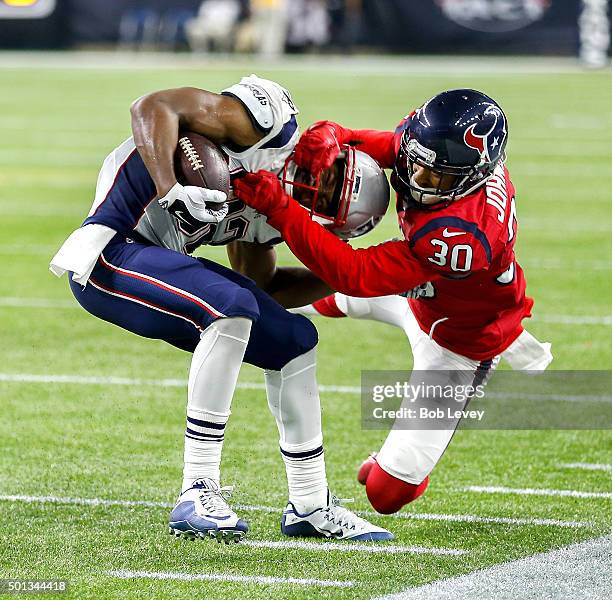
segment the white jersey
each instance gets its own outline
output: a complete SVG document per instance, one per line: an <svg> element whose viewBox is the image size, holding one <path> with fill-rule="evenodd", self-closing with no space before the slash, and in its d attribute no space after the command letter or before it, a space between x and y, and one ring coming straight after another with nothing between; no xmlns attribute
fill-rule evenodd
<svg viewBox="0 0 612 600"><path fill-rule="evenodd" d="M231 196L228 215L218 224L204 224L180 214L181 218L159 206L154 183L136 149L133 138L129 138L106 158L99 175L94 203L82 227L71 234L51 262L50 270L59 276L68 271L74 271L73 279L84 286L102 250L116 234L127 237L141 237L156 245L189 255L200 245L224 245L237 240L262 244L272 244L282 241L279 232L267 224L267 218ZM276 83L252 75L221 92L239 100L246 109L255 127L264 134L261 140L247 148L222 146L229 159L231 175L265 169L280 173L286 159L292 152L299 138L299 133L295 116L298 112L288 91Z"/></svg>
<svg viewBox="0 0 612 600"><path fill-rule="evenodd" d="M106 157L99 175L94 202L82 228L70 236L51 263L51 269L58 275L69 269L80 276L77 280L84 280L105 246L116 233L126 237L142 238L156 245L189 255L200 245L224 245L237 240L262 244L273 244L282 241L279 232L267 224L267 218L234 197L230 196L228 215L218 224L200 223L184 211L165 210L158 205L155 186L135 146L133 138L129 138ZM229 159L230 172L234 176L242 172L255 172L263 168L280 174L286 159L292 152L299 138L296 116L298 112L288 91L276 83L251 75L221 92L239 100L248 112L255 128L262 132L263 138L251 147L242 148L222 146Z"/></svg>
<svg viewBox="0 0 612 600"><path fill-rule="evenodd" d="M234 176L246 172L255 172L262 169L278 173L282 170L286 160L293 150L299 138L299 132L295 116L298 112L288 91L274 82L250 75L221 93L237 98L247 110L255 127L266 135L252 147L238 148L225 145L221 147L229 158L230 175ZM203 224L191 219L187 221L178 219L170 212L163 209L155 202L149 204L135 230L151 242L180 252L189 253L201 245L224 245L237 240L262 244L274 244L282 241L279 232L267 224L267 218L231 195L228 215L218 224Z"/></svg>

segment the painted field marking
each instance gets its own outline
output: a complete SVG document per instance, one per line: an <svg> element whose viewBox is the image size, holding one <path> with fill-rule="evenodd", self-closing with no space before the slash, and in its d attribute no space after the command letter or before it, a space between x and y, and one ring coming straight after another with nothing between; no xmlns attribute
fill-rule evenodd
<svg viewBox="0 0 612 600"><path fill-rule="evenodd" d="M0 382L29 383L47 383L87 385L108 385L147 386L184 388L188 385L186 379L147 379L120 377L59 375L15 374L0 373ZM319 385L319 390L325 392L360 394L360 388L352 386ZM237 384L238 389L266 390L265 383L241 382Z"/></svg>
<svg viewBox="0 0 612 600"><path fill-rule="evenodd" d="M561 463L557 467L572 469L592 470L599 471L612 471L612 465L610 464L581 463Z"/></svg>
<svg viewBox="0 0 612 600"><path fill-rule="evenodd" d="M612 493L608 492L587 492L575 490L542 489L532 488L512 488L501 486L468 486L463 488L464 491L479 493L506 494L527 495L531 495L555 497L594 498L612 498Z"/></svg>
<svg viewBox="0 0 612 600"><path fill-rule="evenodd" d="M66 308L71 309L80 309L81 307L76 301L67 299L60 299L38 298L0 297L0 307L23 308L37 308L60 309Z"/></svg>
<svg viewBox="0 0 612 600"><path fill-rule="evenodd" d="M404 554L402 553L457 556L466 555L468 551L456 549L395 545L349 542L330 542L324 541L320 543L295 541L277 541L255 540L247 540L240 543L244 545L257 548L278 549L292 549L312 551L329 551L352 552L392 554Z"/></svg>
<svg viewBox="0 0 612 600"><path fill-rule="evenodd" d="M146 386L183 388L188 385L185 379L148 379L108 376L51 375L0 373L0 382L19 383L44 383L90 385ZM528 400L551 400L573 402L586 401L612 403L612 395L581 395L504 393L488 392L487 396L491 398L512 398ZM339 393L355 395L361 395L361 388L357 386L330 385L320 384L318 387L321 392L328 393ZM265 390L265 384L254 382L238 382L237 389Z"/></svg>
<svg viewBox="0 0 612 600"><path fill-rule="evenodd" d="M46 383L88 385L115 385L169 387L184 388L187 384L185 379L148 379L106 376L51 375L0 373L0 382L27 383ZM550 394L518 394L488 392L489 398L511 398L531 400L552 400L574 402L580 401L601 402L612 402L612 396L606 395L572 395ZM344 386L319 384L318 388L322 392L352 394L357 395L361 394L361 388L357 386ZM237 389L265 390L265 384L253 382L241 382L237 384Z"/></svg>
<svg viewBox="0 0 612 600"><path fill-rule="evenodd" d="M582 272L590 270L597 271L605 271L612 270L612 261L600 260L581 260L565 261L550 257L552 258L527 258L519 259L520 265L528 269L557 270L566 270L570 269L579 270ZM0 255L29 256L44 256L50 259L60 247L61 241L56 245L30 244L0 244Z"/></svg>
<svg viewBox="0 0 612 600"><path fill-rule="evenodd" d="M442 579L428 584L407 589L401 592L380 597L375 600L472 600L476 598L493 598L501 600L512 600L518 598L552 598L595 599L609 597L611 572L610 563L610 556L612 548L612 537L605 536L551 551L537 554L521 559L502 563L464 575Z"/></svg>
<svg viewBox="0 0 612 600"><path fill-rule="evenodd" d="M458 77L470 73L478 73L496 77L505 77L510 73L522 75L536 73L550 75L554 73L581 73L582 69L574 59L562 57L526 57L519 62L503 57L485 60L477 57L464 57L459 64L454 56L408 57L354 55L349 58L338 56L327 56L323 59L315 56L301 57L286 56L273 62L252 61L235 55L218 55L211 61L195 55L178 58L167 53L151 52L140 52L137 57L123 52L80 51L38 52L34 53L14 51L4 51L0 57L0 68L18 69L33 68L37 70L58 69L74 71L81 70L98 71L102 69L120 72L150 69L157 71L163 69L200 70L204 67L211 71L219 70L224 72L229 68L241 71L263 69L274 71L314 72L327 77L349 76L354 73L387 76L391 73L412 73L430 77L435 74ZM563 113L554 117L564 117Z"/></svg>
<svg viewBox="0 0 612 600"><path fill-rule="evenodd" d="M519 264L529 269L558 270L576 269L577 270L592 270L597 271L604 270L612 270L612 261L596 260L575 260L568 263L559 259L546 258L534 259L518 260Z"/></svg>
<svg viewBox="0 0 612 600"><path fill-rule="evenodd" d="M286 578L266 576L250 576L223 574L195 574L172 572L158 572L142 571L114 570L108 572L108 575L118 578L125 579L146 579L169 580L192 581L215 581L265 585L297 585L313 587L324 587L347 588L356 586L355 582L351 581L325 580L298 578L290 577Z"/></svg>
<svg viewBox="0 0 612 600"><path fill-rule="evenodd" d="M75 309L82 310L76 301L68 299L58 299L27 297L14 297L6 296L0 298L0 307L15 308L33 308L56 309ZM612 316L608 315L594 316L596 315L535 315L532 321L561 325L570 325L574 326L583 325L596 325L612 326Z"/></svg>
<svg viewBox="0 0 612 600"><path fill-rule="evenodd" d="M603 325L608 326L612 325L612 316L603 315L605 316L574 315L535 315L532 320L551 324L572 325Z"/></svg>
<svg viewBox="0 0 612 600"><path fill-rule="evenodd" d="M33 256L46 256L50 259L59 248L61 243L56 246L24 243L22 244L0 244L0 254L4 255Z"/></svg>
<svg viewBox="0 0 612 600"><path fill-rule="evenodd" d="M373 511L355 511L358 515L367 517L388 518L407 520L442 521L464 523L477 523L524 526L553 526L575 528L593 527L593 523L576 521L565 521L553 519L531 518L491 517L473 515L400 512L390 515L381 515ZM35 503L44 503L93 506L113 506L163 508L171 508L175 505L169 502L153 501L116 500L93 498L83 498L48 496L8 495L0 495L0 501ZM261 512L281 515L282 509L270 506L235 504L234 509L249 512Z"/></svg>

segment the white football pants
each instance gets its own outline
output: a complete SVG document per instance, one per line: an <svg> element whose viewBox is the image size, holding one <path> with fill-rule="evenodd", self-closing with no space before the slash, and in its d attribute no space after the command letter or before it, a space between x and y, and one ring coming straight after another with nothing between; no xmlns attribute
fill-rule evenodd
<svg viewBox="0 0 612 600"><path fill-rule="evenodd" d="M481 384L485 384L500 361L500 356L495 357L490 363L483 364L442 347L421 330L406 298L396 295L372 298L358 298L335 293L334 298L337 308L349 318L379 321L402 329L410 342L414 359L413 370L419 372L436 370L445 372L436 375L436 384L445 385L444 377L449 375L448 385L471 385L480 365L479 375L482 379ZM400 422L391 430L377 458L380 465L389 473L409 483L418 484L430 473L442 456L451 439L460 420L450 430L402 430ZM549 343L541 343L527 331L523 332L501 355L513 369L535 372L543 371L553 359ZM320 314L311 304L290 311L309 316ZM417 386L422 380L422 373L409 383ZM458 379L458 372L466 376ZM449 381L452 373L453 381Z"/></svg>

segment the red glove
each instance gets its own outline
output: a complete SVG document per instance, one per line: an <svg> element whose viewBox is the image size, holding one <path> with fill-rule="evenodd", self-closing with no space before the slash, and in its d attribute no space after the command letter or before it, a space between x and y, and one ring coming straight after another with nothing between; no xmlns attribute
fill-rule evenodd
<svg viewBox="0 0 612 600"><path fill-rule="evenodd" d="M341 150L341 146L349 142L353 132L332 121L319 121L314 124L303 133L295 149L294 159L297 165L307 170L312 174L316 176L323 170L331 167Z"/></svg>
<svg viewBox="0 0 612 600"><path fill-rule="evenodd" d="M256 173L249 173L235 180L233 184L233 188L234 192L239 199L259 212L268 216L276 210L287 207L292 198L286 194L282 188L277 176L270 172L261 170Z"/></svg>

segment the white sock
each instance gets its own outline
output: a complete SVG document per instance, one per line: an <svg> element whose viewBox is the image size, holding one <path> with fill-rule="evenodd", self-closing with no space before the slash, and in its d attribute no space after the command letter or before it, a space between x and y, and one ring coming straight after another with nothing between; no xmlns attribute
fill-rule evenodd
<svg viewBox="0 0 612 600"><path fill-rule="evenodd" d="M221 455L225 425L229 417L232 398L250 334L251 323L249 319L239 317L218 319L205 330L194 352L190 369L188 389L187 424L185 435L184 465L182 490L189 488L196 479L210 478L219 483Z"/></svg>
<svg viewBox="0 0 612 600"><path fill-rule="evenodd" d="M220 466L225 427L230 413L212 413L208 411L195 409L188 407L187 412L187 424L185 434L184 469L183 476L182 491L190 488L195 480L207 477L219 483L220 479Z"/></svg>
<svg viewBox="0 0 612 600"><path fill-rule="evenodd" d="M290 500L299 512L308 512L327 504L327 485L322 440L320 403L316 378L316 365L315 350L313 349L291 361L279 371L265 371L269 407L276 419L280 437L280 447L286 469Z"/></svg>
<svg viewBox="0 0 612 600"><path fill-rule="evenodd" d="M280 448L286 470L289 490L289 501L293 503L298 512L302 514L310 512L327 504L328 483L326 479L324 453L322 441L322 435L312 440L301 444L291 444L284 442L280 442Z"/></svg>

